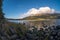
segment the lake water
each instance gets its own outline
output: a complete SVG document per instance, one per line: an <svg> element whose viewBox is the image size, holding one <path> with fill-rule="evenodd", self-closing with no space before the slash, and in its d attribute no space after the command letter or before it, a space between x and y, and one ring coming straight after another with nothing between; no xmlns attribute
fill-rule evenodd
<svg viewBox="0 0 60 40"><path fill-rule="evenodd" d="M42 27L44 25L51 26L55 25L53 26L60 25L60 19L46 19L44 20L37 21L35 20L9 20L7 21L18 23L22 23L20 24L26 23L24 24L28 27L36 26L37 27Z"/></svg>

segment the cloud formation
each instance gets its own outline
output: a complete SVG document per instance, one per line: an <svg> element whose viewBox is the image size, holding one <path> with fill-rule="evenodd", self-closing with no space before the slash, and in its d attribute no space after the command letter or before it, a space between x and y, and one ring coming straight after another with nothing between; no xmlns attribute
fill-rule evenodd
<svg viewBox="0 0 60 40"><path fill-rule="evenodd" d="M24 13L21 17L22 18L29 16L30 16L38 14L52 14L56 11L55 10L49 7L40 7L39 9L33 8L31 8L28 12Z"/></svg>

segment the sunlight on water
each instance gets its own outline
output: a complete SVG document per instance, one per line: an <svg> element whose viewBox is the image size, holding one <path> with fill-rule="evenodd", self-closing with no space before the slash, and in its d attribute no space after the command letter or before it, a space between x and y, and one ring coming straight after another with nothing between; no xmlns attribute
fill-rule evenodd
<svg viewBox="0 0 60 40"><path fill-rule="evenodd" d="M36 20L9 20L7 21L18 23L23 23L21 24L25 23L26 25L33 26L39 26L46 25L50 26L55 25L60 25L60 20L59 22L60 19L43 19L39 20L38 21Z"/></svg>

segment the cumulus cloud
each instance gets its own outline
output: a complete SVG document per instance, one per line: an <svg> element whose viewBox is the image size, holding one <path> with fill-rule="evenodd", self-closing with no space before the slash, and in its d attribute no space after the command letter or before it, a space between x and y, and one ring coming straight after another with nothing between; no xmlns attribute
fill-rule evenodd
<svg viewBox="0 0 60 40"><path fill-rule="evenodd" d="M55 12L55 10L48 7L43 7L39 8L39 13L46 13L44 14L49 13L50 14Z"/></svg>
<svg viewBox="0 0 60 40"><path fill-rule="evenodd" d="M39 9L33 8L32 7L29 11L28 9L28 12L24 13L20 18L24 18L25 17L34 15L39 14L52 14L56 11L55 10L49 7L40 7Z"/></svg>

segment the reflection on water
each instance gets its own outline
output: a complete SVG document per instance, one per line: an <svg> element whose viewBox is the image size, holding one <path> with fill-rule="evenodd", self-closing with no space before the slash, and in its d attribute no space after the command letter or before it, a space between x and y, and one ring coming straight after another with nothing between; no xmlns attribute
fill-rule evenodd
<svg viewBox="0 0 60 40"><path fill-rule="evenodd" d="M26 26L30 27L34 26L38 28L41 27L48 25L46 26L51 26L55 25L53 26L60 25L60 19L46 19L44 20L39 20L41 21L35 20L9 20L7 21L18 23L23 23L21 24L25 23Z"/></svg>

